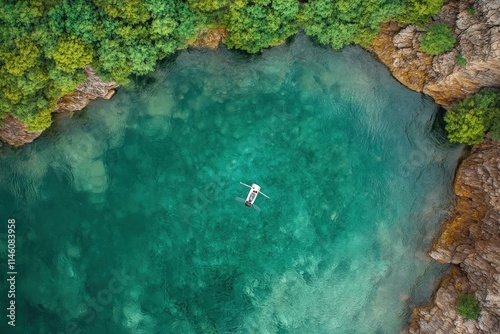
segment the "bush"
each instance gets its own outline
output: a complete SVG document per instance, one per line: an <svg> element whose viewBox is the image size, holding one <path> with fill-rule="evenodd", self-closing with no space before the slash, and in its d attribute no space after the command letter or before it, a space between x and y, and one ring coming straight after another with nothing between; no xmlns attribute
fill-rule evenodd
<svg viewBox="0 0 500 334"><path fill-rule="evenodd" d="M467 319L476 320L479 316L481 309L480 309L478 300L472 295L467 295L463 294L459 296L456 308L457 311L463 318Z"/></svg>
<svg viewBox="0 0 500 334"><path fill-rule="evenodd" d="M443 23L431 25L428 30L420 39L420 49L424 52L431 55L438 55L444 52L452 50L454 46L455 42L455 38L452 34L449 28Z"/></svg>
<svg viewBox="0 0 500 334"><path fill-rule="evenodd" d="M493 139L500 139L500 91L496 90L484 90L471 96L460 102L453 105L451 109L445 114L446 128L448 135L448 139L452 142L466 143L470 145L476 144L481 142L486 132L490 130Z"/></svg>

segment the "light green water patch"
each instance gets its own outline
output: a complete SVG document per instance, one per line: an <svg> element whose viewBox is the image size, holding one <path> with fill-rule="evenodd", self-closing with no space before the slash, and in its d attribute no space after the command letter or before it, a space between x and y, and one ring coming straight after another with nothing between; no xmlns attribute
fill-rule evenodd
<svg viewBox="0 0 500 334"><path fill-rule="evenodd" d="M315 46L301 35L293 43L268 50L258 56L239 55L223 49L212 51L189 50L181 52L173 63L165 64L149 77L140 79L134 92L122 90L110 101L98 101L71 118L62 116L53 128L33 144L16 150L3 148L0 157L0 217L17 219L17 331L25 333L69 333L76 327L83 333L398 333L407 323L411 306L428 299L441 268L431 263L424 254L451 201L451 181L460 148L444 144L439 129L432 130L436 106L431 100L398 84L384 68L358 47L336 52ZM238 183L258 183L271 200L258 196L259 213L234 199L246 196L248 189ZM3 247L2 263L7 255Z"/></svg>

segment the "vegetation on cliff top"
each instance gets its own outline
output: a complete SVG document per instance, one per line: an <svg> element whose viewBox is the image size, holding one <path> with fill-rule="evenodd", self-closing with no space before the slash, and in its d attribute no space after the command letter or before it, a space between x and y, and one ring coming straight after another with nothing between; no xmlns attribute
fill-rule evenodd
<svg viewBox="0 0 500 334"><path fill-rule="evenodd" d="M420 49L424 52L431 55L438 55L444 52L452 50L456 41L450 29L445 23L441 23L431 25L428 29L419 40L420 44Z"/></svg>
<svg viewBox="0 0 500 334"><path fill-rule="evenodd" d="M391 0L310 0L303 6L299 16L299 21L306 34L316 37L321 44L329 44L335 49L339 49L348 44L353 43L368 46L378 34L380 27L380 23L392 18L402 23L424 25L432 15L436 14L443 4L443 0L409 0L396 2Z"/></svg>
<svg viewBox="0 0 500 334"><path fill-rule="evenodd" d="M451 142L466 143L470 145L476 144L481 142L486 132L489 132L493 139L500 139L500 90L488 89L490 90L483 90L476 94L470 96L464 100L453 105L451 109L445 114L446 128L448 133L448 137Z"/></svg>
<svg viewBox="0 0 500 334"><path fill-rule="evenodd" d="M153 70L157 61L185 46L202 29L222 23L229 32L225 42L229 47L253 53L270 46L278 44L298 31L300 25L308 35L313 36L320 42L338 48L351 43L368 45L378 32L380 23L392 18L405 23L423 24L442 7L443 0L348 0L233 0L29 0L25 1L5 0L0 3L0 121L9 113L26 124L31 131L44 129L50 125L52 112L59 97L72 92L85 78L83 67L91 64L102 78L120 83L126 83L130 75L142 75Z"/></svg>
<svg viewBox="0 0 500 334"><path fill-rule="evenodd" d="M456 309L461 316L466 319L476 320L479 316L481 311L478 300L476 299L474 295L469 295L461 294L458 299Z"/></svg>

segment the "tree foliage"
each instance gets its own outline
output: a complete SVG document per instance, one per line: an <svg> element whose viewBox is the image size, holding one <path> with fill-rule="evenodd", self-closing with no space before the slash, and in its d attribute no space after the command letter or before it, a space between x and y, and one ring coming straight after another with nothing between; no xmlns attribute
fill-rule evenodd
<svg viewBox="0 0 500 334"><path fill-rule="evenodd" d="M190 7L196 11L207 12L213 12L220 11L227 8L228 6L231 2L230 0L188 0Z"/></svg>
<svg viewBox="0 0 500 334"><path fill-rule="evenodd" d="M452 142L466 143L470 145L476 144L481 142L486 132L490 131L493 139L500 139L500 91L496 90L483 90L454 105L445 115L446 127L448 134L448 139Z"/></svg>
<svg viewBox="0 0 500 334"><path fill-rule="evenodd" d="M436 14L443 5L444 0L405 0L402 4L402 9L400 12L400 14L395 17L396 21L406 24L412 24L422 26L424 26L432 16Z"/></svg>
<svg viewBox="0 0 500 334"><path fill-rule="evenodd" d="M330 44L335 49L339 49L348 44L354 43L364 45L369 44L376 36L380 28L380 23L385 21L399 13L401 8L390 0L311 0L304 5L300 15L300 22L306 33L317 38L320 43L325 44Z"/></svg>
<svg viewBox="0 0 500 334"><path fill-rule="evenodd" d="M400 1L384 0L309 0L303 7L299 16L300 24L308 35L314 36L321 44L330 44L335 49L340 49L345 45L354 43L365 46L371 43L380 30L380 24L390 19L394 19L407 24L424 24L432 15L436 14L443 3L443 0L404 0Z"/></svg>
<svg viewBox="0 0 500 334"><path fill-rule="evenodd" d="M83 69L86 65L91 65L105 78L125 83L131 74L141 75L151 71L158 60L184 46L187 40L194 37L205 21L203 17L190 11L187 3L180 0L94 0L64 0L58 1L33 0L29 1L3 1L0 6L0 120L9 113L27 124L30 130L40 130L50 125L50 114L49 110L53 110L58 98L73 91L76 86L85 80Z"/></svg>
<svg viewBox="0 0 500 334"><path fill-rule="evenodd" d="M431 25L426 33L419 39L420 45L420 49L424 52L428 54L434 55L438 55L444 52L452 50L454 46L455 42L455 38L446 24L441 23Z"/></svg>
<svg viewBox="0 0 500 334"><path fill-rule="evenodd" d="M338 48L351 43L366 45L377 35L380 23L394 17L405 23L424 22L440 8L442 0L222 0L2 0L0 4L0 121L9 113L27 124L31 130L40 130L50 124L50 110L54 107L59 97L70 92L85 79L83 68L91 64L102 78L125 84L131 75L142 75L154 69L157 61L185 46L203 29L222 22L228 33L226 43L228 47L255 53L266 47L278 44L297 32L300 25L320 42Z"/></svg>
<svg viewBox="0 0 500 334"><path fill-rule="evenodd" d="M74 73L76 70L84 68L87 64L91 64L93 56L93 49L83 40L75 36L67 35L60 38L52 54L47 55L54 60L56 69L68 73Z"/></svg>
<svg viewBox="0 0 500 334"><path fill-rule="evenodd" d="M278 44L298 31L297 15L299 8L299 4L298 0L235 0L229 7L228 11L222 16L222 21L227 28L228 36L225 41L226 45L231 48L241 49L251 53L258 52L263 48Z"/></svg>

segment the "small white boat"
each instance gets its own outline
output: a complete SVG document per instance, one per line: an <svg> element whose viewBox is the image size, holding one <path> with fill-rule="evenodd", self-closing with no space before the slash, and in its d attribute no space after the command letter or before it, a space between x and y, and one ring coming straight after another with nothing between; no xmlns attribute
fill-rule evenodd
<svg viewBox="0 0 500 334"><path fill-rule="evenodd" d="M266 198L270 199L267 195L260 191L261 187L255 183L251 186L241 182L239 183L250 188L250 190L245 200L239 197L236 197L236 201L237 200L241 202L244 202L247 207L254 207L257 211L261 211L259 207L254 204L257 197L259 193L266 197Z"/></svg>

